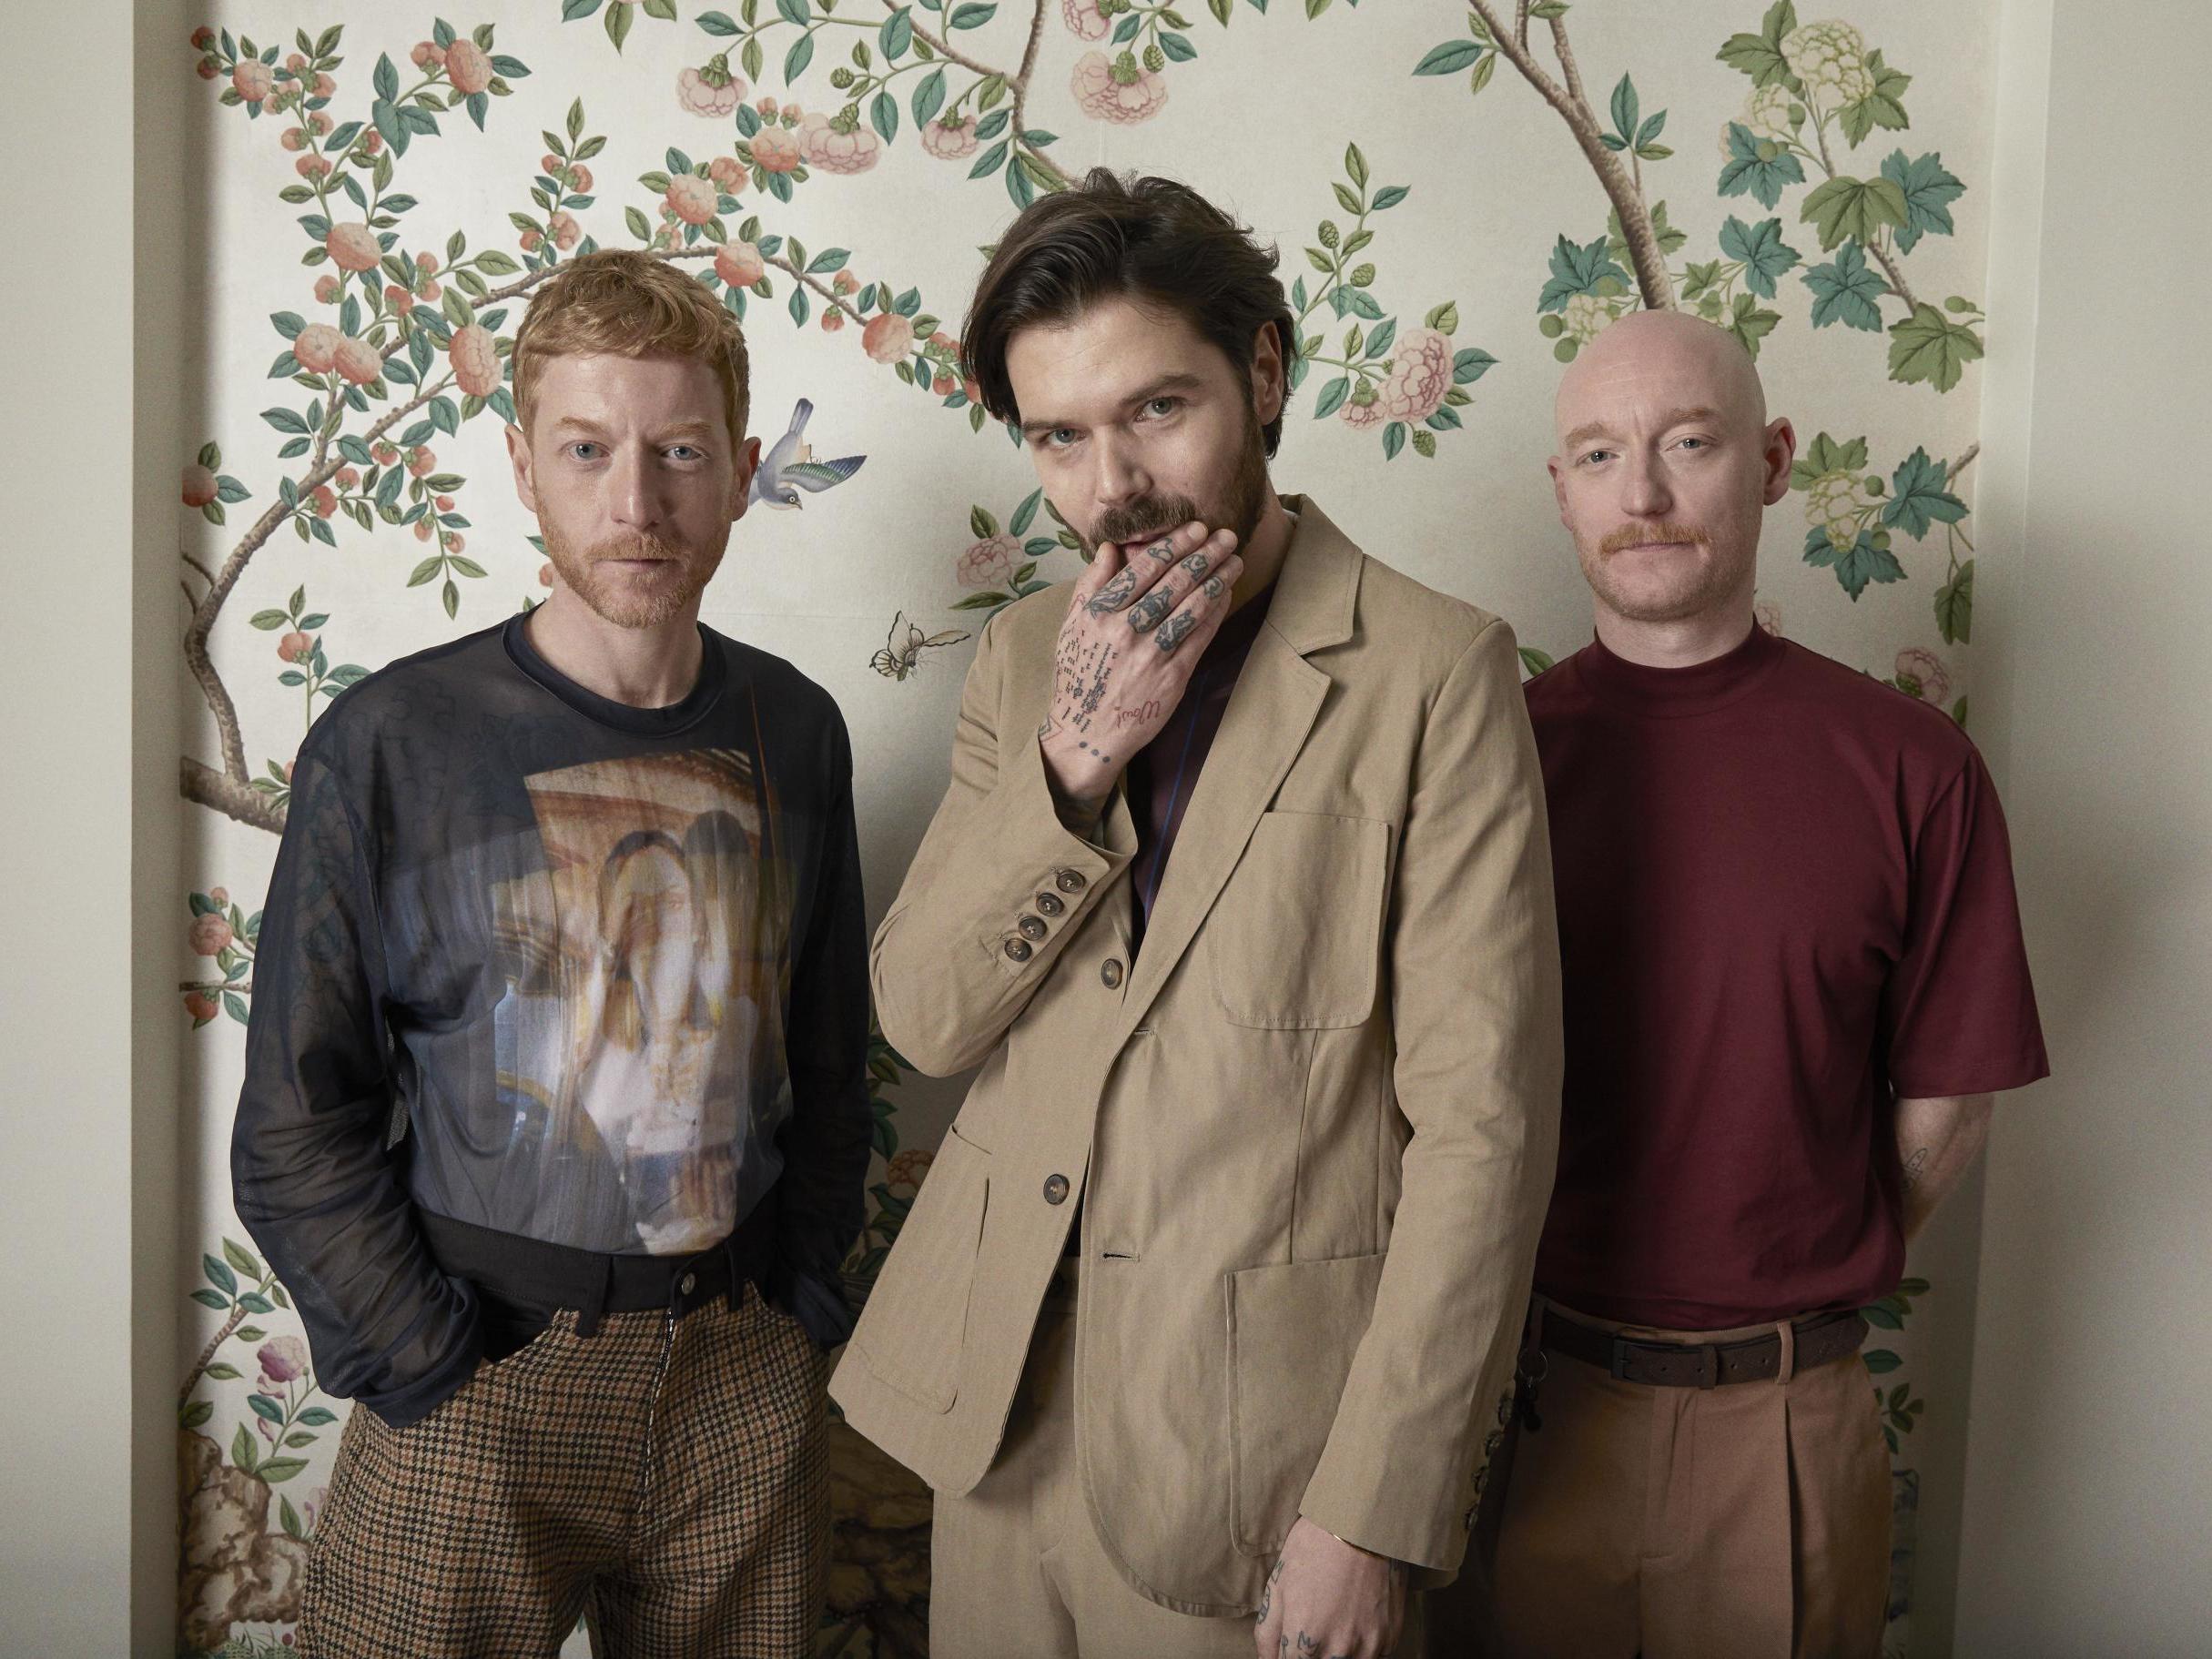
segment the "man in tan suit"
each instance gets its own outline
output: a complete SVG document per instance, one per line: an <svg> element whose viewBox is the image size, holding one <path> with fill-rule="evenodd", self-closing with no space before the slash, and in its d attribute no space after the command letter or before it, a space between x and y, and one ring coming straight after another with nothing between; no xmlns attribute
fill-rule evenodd
<svg viewBox="0 0 2212 1659"><path fill-rule="evenodd" d="M1509 628L1365 556L1311 501L1268 488L1296 333L1268 251L1184 186L1100 172L1019 217L984 274L963 342L985 408L1020 427L1048 496L1096 555L1082 579L1010 604L985 628L964 693L949 790L874 944L872 979L885 1035L928 1073L981 1066L831 1385L848 1420L937 1489L931 1643L939 1659L1411 1654L1406 1590L1447 1580L1460 1562L1502 1407L1553 1165L1561 1060L1557 950L1545 812Z"/></svg>

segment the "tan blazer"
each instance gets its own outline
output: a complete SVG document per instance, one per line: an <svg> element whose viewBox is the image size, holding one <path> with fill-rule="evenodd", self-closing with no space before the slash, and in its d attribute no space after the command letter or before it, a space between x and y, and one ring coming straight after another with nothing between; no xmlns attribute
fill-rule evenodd
<svg viewBox="0 0 2212 1659"><path fill-rule="evenodd" d="M971 1490L994 1460L1045 1290L1081 1199L1082 1271L1076 1321L1077 1439L1089 1504L1111 1555L1139 1592L1186 1613L1250 1613L1283 1540L1300 1513L1348 1542L1448 1574L1462 1558L1487 1441L1498 1425L1554 1168L1561 1063L1558 946L1542 786L1508 626L1363 555L1310 501L1285 498L1301 516L1273 598L1196 788L1133 964L1130 920L1133 824L1118 791L1095 845L1062 827L1037 744L1067 584L1010 605L985 628L963 694L949 789L873 945L872 982L885 1036L925 1073L982 1067L939 1153L830 1386L850 1423L945 1493Z"/></svg>

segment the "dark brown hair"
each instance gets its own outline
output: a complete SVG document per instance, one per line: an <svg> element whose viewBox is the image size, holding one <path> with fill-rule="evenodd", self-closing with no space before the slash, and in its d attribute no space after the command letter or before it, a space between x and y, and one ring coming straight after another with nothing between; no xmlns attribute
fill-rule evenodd
<svg viewBox="0 0 2212 1659"><path fill-rule="evenodd" d="M1099 167L1072 189L1040 197L1019 215L997 247L980 280L962 332L963 371L978 384L984 410L1003 421L1020 419L1005 362L1011 339L1025 328L1063 325L1102 298L1125 296L1172 309L1228 358L1250 391L1255 336L1263 324L1274 329L1285 373L1284 407L1289 406L1288 376L1297 348L1296 328L1277 276L1278 253L1183 183L1155 177L1125 177ZM1265 451L1273 457L1281 438L1283 412L1262 428Z"/></svg>

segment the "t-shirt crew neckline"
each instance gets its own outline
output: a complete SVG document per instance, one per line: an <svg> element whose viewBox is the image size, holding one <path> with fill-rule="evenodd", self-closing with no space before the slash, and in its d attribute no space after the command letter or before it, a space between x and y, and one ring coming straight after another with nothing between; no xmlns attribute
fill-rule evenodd
<svg viewBox="0 0 2212 1659"><path fill-rule="evenodd" d="M502 642L510 659L521 672L575 712L601 724L624 732L644 735L665 735L683 731L705 716L720 698L727 676L725 656L715 635L703 624L698 625L702 652L698 676L690 691L678 702L659 707L639 707L604 697L562 673L537 652L526 634L527 612L510 617L502 631Z"/></svg>
<svg viewBox="0 0 2212 1659"><path fill-rule="evenodd" d="M1786 642L1755 624L1745 640L1724 654L1687 667L1667 668L1634 663L1614 653L1596 635L1577 660L1586 682L1597 697L1629 712L1657 718L1677 718L1707 714L1730 705L1753 691L1787 654Z"/></svg>

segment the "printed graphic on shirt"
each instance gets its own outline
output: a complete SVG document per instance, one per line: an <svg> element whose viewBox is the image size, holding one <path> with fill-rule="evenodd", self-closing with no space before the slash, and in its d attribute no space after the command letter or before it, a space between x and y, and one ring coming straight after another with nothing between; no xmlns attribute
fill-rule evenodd
<svg viewBox="0 0 2212 1659"><path fill-rule="evenodd" d="M562 1187L598 1212L582 1219L586 1235L634 1237L651 1254L700 1250L731 1230L740 1162L787 1111L787 1101L751 1099L764 1087L786 1094L779 1020L787 970L789 875L775 845L773 807L760 802L748 755L729 749L608 760L538 774L525 780L544 854L543 868L499 884L493 898L508 989L495 1014L499 1088L514 1108L516 1140L535 1143Z"/></svg>

